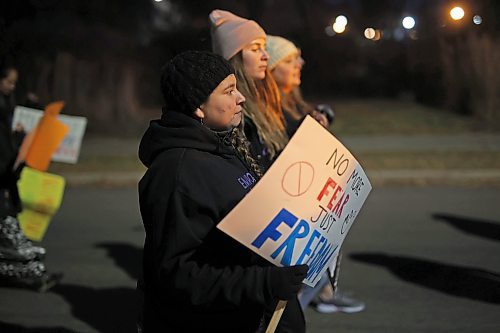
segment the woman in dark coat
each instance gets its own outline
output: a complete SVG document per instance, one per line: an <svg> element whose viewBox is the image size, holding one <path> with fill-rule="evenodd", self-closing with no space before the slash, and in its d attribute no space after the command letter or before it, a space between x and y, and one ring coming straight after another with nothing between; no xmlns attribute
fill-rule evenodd
<svg viewBox="0 0 500 333"><path fill-rule="evenodd" d="M142 139L139 150L140 159L149 168L139 184L140 207L146 234L143 256L143 278L138 287L144 294L142 329L147 332L256 332L261 324L265 305L278 299L290 299L295 297L307 272L307 266L274 267L215 227L233 207L249 192L260 176L259 166L250 156L247 145L237 127L241 123L243 97L236 87L236 78L232 66L220 56L206 52L188 51L177 56L167 64L162 73L162 92L166 103L161 119L152 121ZM243 177L252 182L240 182Z"/></svg>

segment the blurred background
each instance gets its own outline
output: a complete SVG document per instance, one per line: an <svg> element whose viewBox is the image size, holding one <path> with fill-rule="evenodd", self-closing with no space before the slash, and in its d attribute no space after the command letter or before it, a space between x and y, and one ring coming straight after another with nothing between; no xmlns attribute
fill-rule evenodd
<svg viewBox="0 0 500 333"><path fill-rule="evenodd" d="M302 86L306 96L317 100L347 98L388 98L442 109L454 114L467 116L479 129L498 129L500 125L499 109L500 73L499 55L500 5L497 1L399 0L364 1L358 0L304 0L192 1L169 0L131 1L22 0L2 2L0 26L2 54L8 54L16 60L20 71L17 101L21 104L26 101L28 93L36 93L39 105L61 99L66 102L65 113L85 116L89 118L88 133L135 135L144 130L144 120L158 114L162 102L159 90L159 69L172 56L185 49L210 49L208 14L213 8L221 8L258 21L268 33L287 37L301 47L306 61Z"/></svg>
<svg viewBox="0 0 500 333"><path fill-rule="evenodd" d="M161 115L162 100L159 88L160 67L174 55L186 49L211 49L208 15L212 9L224 9L258 22L268 33L292 39L301 49L305 63L301 86L307 101L331 104L336 114L331 130L359 160L374 188L346 241L339 285L366 303L366 310L358 314L319 314L310 308L306 312L309 332L499 332L500 278L500 209L500 2L492 0L216 0L192 1L170 0L20 0L0 2L0 55L13 59L20 72L15 96L18 104L42 109L49 101L64 100L63 114L87 117L88 121L78 164L51 163L48 171L63 176L67 184L61 209L54 217L42 242L48 253L46 264L50 271L65 273L61 284L45 294L19 289L0 288L0 332L133 332L137 308L134 291L139 272L144 234L137 202L137 183L145 170L137 158L138 141L151 119Z"/></svg>

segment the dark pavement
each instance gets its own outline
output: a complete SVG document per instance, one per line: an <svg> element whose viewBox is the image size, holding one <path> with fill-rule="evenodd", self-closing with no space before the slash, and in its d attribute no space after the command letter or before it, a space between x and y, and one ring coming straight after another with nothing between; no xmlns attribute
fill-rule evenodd
<svg viewBox="0 0 500 333"><path fill-rule="evenodd" d="M307 309L308 332L357 332L500 332L500 192L499 188L407 187L385 187L374 189L346 240L339 284L344 291L351 292L367 304L365 311L355 314L320 314L311 309ZM139 215L135 188L85 188L67 188L62 207L50 225L43 243L48 251L47 266L51 271L64 273L62 284L45 294L17 289L0 288L0 332L133 332L136 309L134 289L139 270L143 233Z"/></svg>

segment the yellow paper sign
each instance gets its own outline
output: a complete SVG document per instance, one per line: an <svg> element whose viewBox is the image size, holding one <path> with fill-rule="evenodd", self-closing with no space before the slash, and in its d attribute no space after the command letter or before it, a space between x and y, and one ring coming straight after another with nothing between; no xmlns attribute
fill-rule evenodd
<svg viewBox="0 0 500 333"><path fill-rule="evenodd" d="M24 209L18 216L19 223L22 230L26 237L31 240L40 242L43 238L50 222L52 215L37 212L30 209Z"/></svg>
<svg viewBox="0 0 500 333"><path fill-rule="evenodd" d="M64 191L65 183L64 178L60 176L38 171L28 167L24 167L18 185L19 193L24 209L18 217L21 227L28 238L33 240L40 241L43 237L52 217L60 207Z"/></svg>

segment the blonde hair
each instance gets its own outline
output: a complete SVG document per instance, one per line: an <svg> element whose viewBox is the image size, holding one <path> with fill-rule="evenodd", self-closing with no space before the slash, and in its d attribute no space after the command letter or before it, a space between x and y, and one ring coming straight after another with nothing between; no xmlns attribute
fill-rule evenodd
<svg viewBox="0 0 500 333"><path fill-rule="evenodd" d="M306 102L303 98L299 87L295 87L289 94L284 94L281 90L281 104L283 112L285 112L295 119L299 119L306 115L310 113L314 110L312 106Z"/></svg>
<svg viewBox="0 0 500 333"><path fill-rule="evenodd" d="M258 135L268 150L271 160L285 147L288 142L288 137L285 130L285 122L281 107L281 97L277 86L269 71L267 69L265 79L256 81L251 78L245 73L243 63L242 53L241 51L229 60L234 67L237 80L238 90L245 96L246 100L243 109L245 115L253 121L257 128Z"/></svg>

